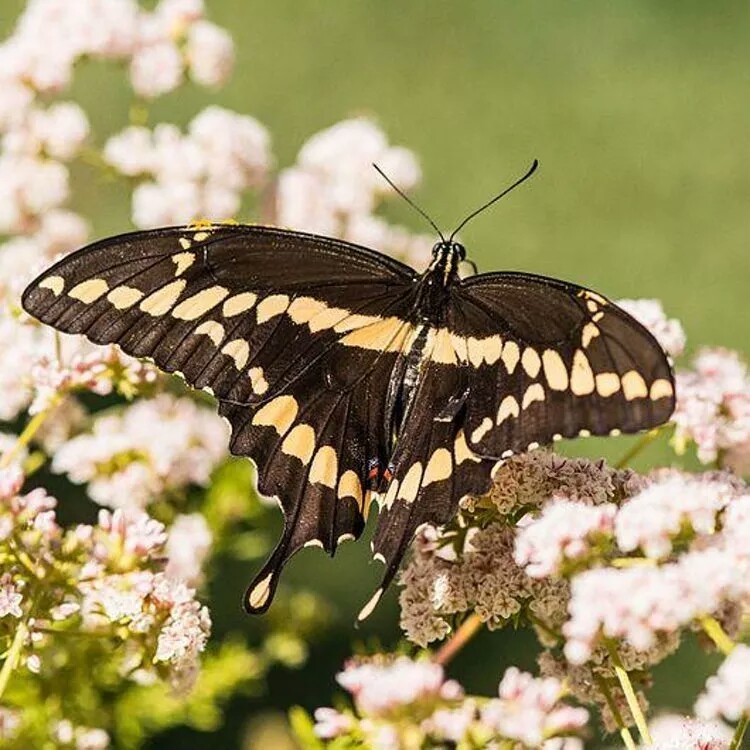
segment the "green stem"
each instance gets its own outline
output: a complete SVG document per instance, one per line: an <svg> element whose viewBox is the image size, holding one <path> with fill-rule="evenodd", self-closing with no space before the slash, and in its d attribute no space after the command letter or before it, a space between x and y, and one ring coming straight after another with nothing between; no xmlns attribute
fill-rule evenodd
<svg viewBox="0 0 750 750"><path fill-rule="evenodd" d="M610 561L611 567L620 568L628 568L648 566L657 566L657 561L651 558L635 557L621 557L619 558L615 558Z"/></svg>
<svg viewBox="0 0 750 750"><path fill-rule="evenodd" d="M730 745L728 750L741 750L744 738L750 719L747 715L743 715L740 719L737 725Z"/></svg>
<svg viewBox="0 0 750 750"><path fill-rule="evenodd" d="M441 665L447 664L474 636L482 628L483 623L480 617L475 613L468 617L452 636L438 651L435 657L435 662Z"/></svg>
<svg viewBox="0 0 750 750"><path fill-rule="evenodd" d="M735 648L735 644L723 629L719 622L713 616L703 616L699 621L704 631L711 639L719 650L727 657Z"/></svg>
<svg viewBox="0 0 750 750"><path fill-rule="evenodd" d="M13 446L4 454L0 460L0 469L8 468L23 448L27 447L46 419L53 410L59 403L61 397L55 396L48 407L35 415L27 424Z"/></svg>
<svg viewBox="0 0 750 750"><path fill-rule="evenodd" d="M636 750L636 744L629 730L625 724L624 720L604 678L595 674L594 678L618 726L620 735L627 750Z"/></svg>
<svg viewBox="0 0 750 750"><path fill-rule="evenodd" d="M641 709L633 686L614 645L608 642L606 645L614 667L615 672L628 704L630 710L641 737L642 743L646 745L651 745L652 741L645 718Z"/></svg>
<svg viewBox="0 0 750 750"><path fill-rule="evenodd" d="M9 682L11 675L17 664L22 649L29 631L28 626L25 619L19 622L18 626L6 658L0 670L0 696L1 698Z"/></svg>
<svg viewBox="0 0 750 750"><path fill-rule="evenodd" d="M627 453L620 459L615 466L618 469L622 469L628 466L631 461L634 458L657 438L660 432L659 428L651 430L643 435Z"/></svg>

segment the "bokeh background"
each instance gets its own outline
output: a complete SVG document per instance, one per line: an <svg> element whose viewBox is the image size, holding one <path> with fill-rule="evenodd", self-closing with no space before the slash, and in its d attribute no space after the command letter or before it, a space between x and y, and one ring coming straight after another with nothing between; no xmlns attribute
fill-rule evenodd
<svg viewBox="0 0 750 750"><path fill-rule="evenodd" d="M535 156L542 164L533 180L465 229L462 238L481 270L522 269L581 282L612 297L655 297L686 326L690 350L704 344L725 345L750 354L747 307L750 260L748 241L750 193L749 4L684 0L633 0L627 3L472 0L467 2L338 0L329 2L206 0L210 18L233 33L239 60L230 84L215 95L188 86L153 103L151 120L184 124L211 101L256 117L270 129L280 165L291 164L300 145L313 133L353 114L374 116L395 143L406 145L422 159L424 183L414 196L446 230L525 170ZM299 670L275 669L265 693L234 699L223 729L212 735L177 730L152 741L153 748L290 747L275 719L296 703L311 709L328 703L335 690L334 674L355 644L393 646L399 637L395 590L362 629L353 630L354 617L379 577L379 566L370 564L367 542L343 547L332 562L316 550L303 550L288 567L287 584L312 588L331 603L331 621L311 646L309 662ZM526 632L482 633L449 668L472 691L492 693L506 665L534 668L534 637ZM122 70L99 65L82 68L71 97L82 103L101 139L123 126L131 103ZM656 670L658 686L650 696L657 705L686 709L713 666L694 642ZM78 210L94 219L94 235L129 229L129 200L122 183L102 183L82 166L76 175ZM234 562L214 567L210 589L215 631L242 630L252 643L264 625L240 614L240 594L252 571ZM562 448L571 453L617 458L628 450L628 438L579 442ZM389 216L417 231L426 231L421 219L402 203L388 205ZM0 0L0 34L7 34L22 6L21 0Z"/></svg>

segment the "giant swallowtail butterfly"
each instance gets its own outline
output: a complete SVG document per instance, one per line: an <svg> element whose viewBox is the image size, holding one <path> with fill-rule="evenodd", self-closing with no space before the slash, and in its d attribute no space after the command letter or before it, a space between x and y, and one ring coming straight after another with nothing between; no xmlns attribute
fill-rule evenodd
<svg viewBox="0 0 750 750"><path fill-rule="evenodd" d="M667 359L653 336L628 314L596 292L559 280L515 272L488 273L462 279L457 272L466 250L451 238L434 245L432 262L422 275L391 257L336 239L262 226L207 224L137 232L99 241L64 258L34 281L22 296L26 312L65 333L82 334L97 343L115 343L130 355L152 358L164 371L182 373L187 383L212 393L232 427L231 452L255 460L261 493L279 498L285 526L278 545L245 593L246 611L259 614L269 607L283 566L299 548L316 544L333 555L339 543L360 537L373 498L379 499L380 513L372 551L387 566L382 583L359 617L368 615L395 574L417 528L425 522L439 525L450 521L462 496L487 492L494 468L507 457L563 437L637 432L666 422L674 407L673 377Z"/></svg>

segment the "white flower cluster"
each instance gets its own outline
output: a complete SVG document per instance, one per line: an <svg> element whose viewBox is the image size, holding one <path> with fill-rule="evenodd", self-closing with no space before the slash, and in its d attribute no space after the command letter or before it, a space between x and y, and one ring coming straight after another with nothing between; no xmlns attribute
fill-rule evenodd
<svg viewBox="0 0 750 750"><path fill-rule="evenodd" d="M677 405L673 419L676 425L675 442L681 452L688 443L695 443L699 460L704 464L716 463L733 470L741 475L750 474L750 373L745 362L733 351L718 349L702 349L694 359L690 370L678 371L676 378Z"/></svg>
<svg viewBox="0 0 750 750"><path fill-rule="evenodd" d="M195 591L167 572L167 531L163 525L138 509L100 511L97 525L82 524L66 530L58 525L55 512L56 501L41 488L19 495L24 476L16 468L4 470L0 476L0 552L5 562L5 572L0 582L0 628L4 618L26 618L32 632L25 657L28 669L36 673L47 658L47 647L54 649L54 625L77 619L78 629L88 633L128 632L137 637L118 654L132 680L155 679L154 664L164 666L160 674L181 690L188 689L196 677L199 655L205 647L211 625L207 610L195 600ZM44 608L36 610L40 586L44 592ZM56 670L54 660L46 666Z"/></svg>
<svg viewBox="0 0 750 750"><path fill-rule="evenodd" d="M368 119L358 118L341 122L312 136L300 149L296 165L281 172L277 183L274 220L277 224L324 235L331 235L404 257L417 266L425 265L434 239L423 236L415 236L401 228L392 226L373 213L384 198L394 195L392 189L374 169L376 163L402 191L409 191L419 183L421 175L415 156L407 149L390 145L381 129Z"/></svg>
<svg viewBox="0 0 750 750"><path fill-rule="evenodd" d="M132 214L135 225L144 228L183 223L205 218L220 220L233 218L239 211L242 191L263 186L272 165L269 133L256 119L211 105L192 120L184 135L175 125L159 124L153 131L143 127L131 126L109 139L104 148L104 159L121 173L141 180L133 193Z"/></svg>
<svg viewBox="0 0 750 750"><path fill-rule="evenodd" d="M513 667L507 670L498 687L498 698L485 700L465 695L462 687L455 681L445 680L443 668L434 662L412 660L404 656L391 659L380 656L369 660L351 661L337 677L338 682L352 695L355 711L340 711L329 708L317 708L315 732L323 740L346 738L379 750L401 747L443 747L446 743L482 747L510 741L545 750L582 750L582 744L575 737L588 723L588 711L563 703L565 692L561 682L553 678L538 679Z"/></svg>
<svg viewBox="0 0 750 750"><path fill-rule="evenodd" d="M688 750L728 750L732 739L733 732L727 725L720 722L703 720L671 714L667 714L658 717L648 724L653 743L647 746L641 746L642 750Z"/></svg>
<svg viewBox="0 0 750 750"><path fill-rule="evenodd" d="M0 113L0 124L17 115L19 109L28 106L36 93L58 93L70 87L76 62L85 56L129 62L130 82L136 92L143 97L153 97L172 91L182 83L186 74L199 84L213 86L222 84L231 72L234 54L231 37L223 30L206 20L203 0L161 0L152 12L142 9L136 0L77 0L72 4L66 0L31 0L20 17L13 34L0 48L0 67L4 85L10 86L10 96L3 95L4 106Z"/></svg>
<svg viewBox="0 0 750 750"><path fill-rule="evenodd" d="M721 665L716 675L709 678L704 691L699 697L695 706L696 715L704 719L716 719L723 718L734 723L744 715L750 715L750 646L741 644L736 646Z"/></svg>
<svg viewBox="0 0 750 750"><path fill-rule="evenodd" d="M631 472L613 470L604 463L578 459L566 459L545 451L536 451L510 459L498 474L490 493L482 499L470 499L464 505L463 529L453 529L440 535L440 544L436 543L434 530L424 529L417 539L411 561L401 574L401 625L410 640L422 646L449 634L451 616L474 610L491 629L501 627L526 607L548 626L560 626L565 619L569 593L567 580L551 576L567 559L580 561L594 539L612 528L613 504L643 485ZM517 548L516 529L506 521L514 512L542 507L553 498L557 499L550 512L561 517L554 522L523 520L520 533L524 541ZM498 520L478 527L471 520L473 511L498 513ZM520 564L531 563L539 578L532 577ZM570 509L562 497L576 504ZM586 506L585 517L577 511ZM550 574L541 575L542 568L550 570Z"/></svg>
<svg viewBox="0 0 750 750"><path fill-rule="evenodd" d="M196 405L193 401L163 393L152 399L139 400L124 410L95 417L90 431L76 436L59 448L52 459L53 471L66 474L75 483L88 483L88 493L95 502L108 507L144 507L166 493L175 492L191 484L206 486L213 468L225 457L228 438L226 425L213 411Z"/></svg>

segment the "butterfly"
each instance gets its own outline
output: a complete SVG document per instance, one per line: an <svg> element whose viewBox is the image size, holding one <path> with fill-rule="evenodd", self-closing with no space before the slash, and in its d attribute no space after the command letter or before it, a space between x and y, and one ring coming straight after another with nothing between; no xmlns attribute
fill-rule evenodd
<svg viewBox="0 0 750 750"><path fill-rule="evenodd" d="M428 268L421 274L391 257L341 240L266 226L206 223L136 232L101 240L63 258L31 283L22 296L23 308L38 320L63 332L84 335L97 344L116 344L129 355L151 358L159 367L216 396L219 411L231 425L230 451L256 462L259 492L278 499L285 518L281 540L246 591L244 606L249 613L263 613L271 603L283 566L299 548L316 545L333 555L340 543L360 537L374 498L380 509L372 545L374 556L386 565L382 582L358 617L367 617L395 575L417 529L425 523L441 526L452 519L462 497L486 493L496 468L510 456L562 438L637 432L666 422L674 409L674 381L669 361L653 336L635 319L597 292L560 280L519 272L486 273L463 278L457 272L467 253L460 243L440 235ZM534 167L490 204L531 174Z"/></svg>

